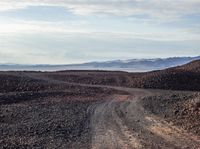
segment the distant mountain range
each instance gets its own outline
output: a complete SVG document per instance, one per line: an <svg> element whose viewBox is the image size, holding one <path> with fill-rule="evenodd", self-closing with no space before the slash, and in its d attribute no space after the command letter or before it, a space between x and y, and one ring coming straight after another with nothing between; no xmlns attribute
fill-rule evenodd
<svg viewBox="0 0 200 149"><path fill-rule="evenodd" d="M15 71L21 70L30 71L50 71L69 70L110 70L136 72L143 72L147 71L158 70L181 65L188 63L194 60L199 60L200 56L196 56L198 57L175 57L167 58L161 59L163 58L147 59L139 59L119 60L100 62L92 62L80 64L59 65L29 65L9 64L0 64L0 71L10 71L8 70Z"/></svg>

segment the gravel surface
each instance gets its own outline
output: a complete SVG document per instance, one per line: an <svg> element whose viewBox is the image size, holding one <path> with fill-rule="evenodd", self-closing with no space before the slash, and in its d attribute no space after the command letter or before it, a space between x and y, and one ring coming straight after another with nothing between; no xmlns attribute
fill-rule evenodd
<svg viewBox="0 0 200 149"><path fill-rule="evenodd" d="M116 72L112 72L110 77L114 76L115 80L120 80L116 86L111 86L112 79L103 79L103 81L108 81L108 86L100 85L91 83L90 77L83 80L83 84L79 83L70 83L64 79L58 79L61 72L55 78L49 77L49 73L29 72L2 72L0 75L2 85L0 88L0 148L21 149L27 149L32 148L36 149L51 148L59 148L64 149L68 148L77 149L91 148L95 149L100 148L121 148L125 149L140 148L144 149L149 148L155 149L158 148L167 148L178 149L187 148L195 149L200 148L200 118L200 92L178 91L151 90L120 87L120 83L129 82L125 79L115 76ZM77 76L84 72L87 77L89 72L82 71L75 76ZM84 84L88 81L90 85ZM94 80L95 75L92 74ZM99 72L104 74L106 72Z"/></svg>
<svg viewBox="0 0 200 149"><path fill-rule="evenodd" d="M160 95L149 97L143 99L143 105L145 109L149 111L153 114L165 119L167 122L172 123L176 126L178 126L183 129L188 131L189 132L197 135L200 136L200 93L190 92L173 92L167 91L163 93L160 93Z"/></svg>

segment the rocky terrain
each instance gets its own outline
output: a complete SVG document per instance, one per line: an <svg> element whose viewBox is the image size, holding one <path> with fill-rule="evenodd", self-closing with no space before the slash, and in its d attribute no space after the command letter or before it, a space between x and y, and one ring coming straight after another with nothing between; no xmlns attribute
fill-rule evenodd
<svg viewBox="0 0 200 149"><path fill-rule="evenodd" d="M0 75L2 83L0 97L0 148L39 148L89 148L90 141L89 126L90 120L89 118L91 113L87 110L90 106L103 101L104 99L112 94L125 94L125 92L117 91L117 90L94 87L85 87L61 83L55 81L49 82L45 80L32 78L21 72L15 72L11 73L4 73Z"/></svg>
<svg viewBox="0 0 200 149"><path fill-rule="evenodd" d="M186 65L159 71L144 73L111 72L105 71L71 71L49 72L0 72L0 148L22 149L25 148L62 148L78 148L128 148L189 148L195 149L200 148L200 91L200 80L199 76L200 61L195 61ZM136 89L138 88L150 88L148 89Z"/></svg>
<svg viewBox="0 0 200 149"><path fill-rule="evenodd" d="M47 77L68 82L74 82L86 84L98 84L105 85L122 86L126 87L143 88L161 89L174 90L187 90L200 91L200 60L197 60L185 65L158 71L154 71L145 73L136 73L118 72L112 71L114 72L104 71L64 71L42 74Z"/></svg>
<svg viewBox="0 0 200 149"><path fill-rule="evenodd" d="M200 93L188 92L175 92L166 91L160 93L162 94L154 96L145 98L142 101L143 107L148 111L153 114L158 116L164 119L168 122L173 123L173 125L179 126L181 128L187 131L197 135L200 136Z"/></svg>

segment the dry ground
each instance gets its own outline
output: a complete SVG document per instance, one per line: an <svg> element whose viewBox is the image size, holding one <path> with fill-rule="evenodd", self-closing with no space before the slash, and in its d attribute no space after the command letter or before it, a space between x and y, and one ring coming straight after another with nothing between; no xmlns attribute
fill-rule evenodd
<svg viewBox="0 0 200 149"><path fill-rule="evenodd" d="M139 148L150 148L154 149L159 148L185 148L196 149L200 148L200 136L199 132L200 116L200 97L199 92L166 91L162 90L150 90L120 87L97 85L91 85L76 83L69 83L63 80L47 77L43 74L26 72L28 73L4 73L4 80L10 80L3 83L4 88L1 88L0 99L0 148L17 148L21 149L26 148L78 148L114 148L112 149L120 148L124 149ZM14 83L18 88L12 88ZM6 75L10 76L6 79Z"/></svg>

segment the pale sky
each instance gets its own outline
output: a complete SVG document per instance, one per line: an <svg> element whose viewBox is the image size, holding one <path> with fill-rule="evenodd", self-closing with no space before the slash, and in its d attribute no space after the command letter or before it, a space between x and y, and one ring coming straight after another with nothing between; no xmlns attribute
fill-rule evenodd
<svg viewBox="0 0 200 149"><path fill-rule="evenodd" d="M195 56L200 55L200 0L0 0L0 63L36 64L62 64L79 63L93 61L100 61L121 59L166 57L181 56Z"/></svg>

